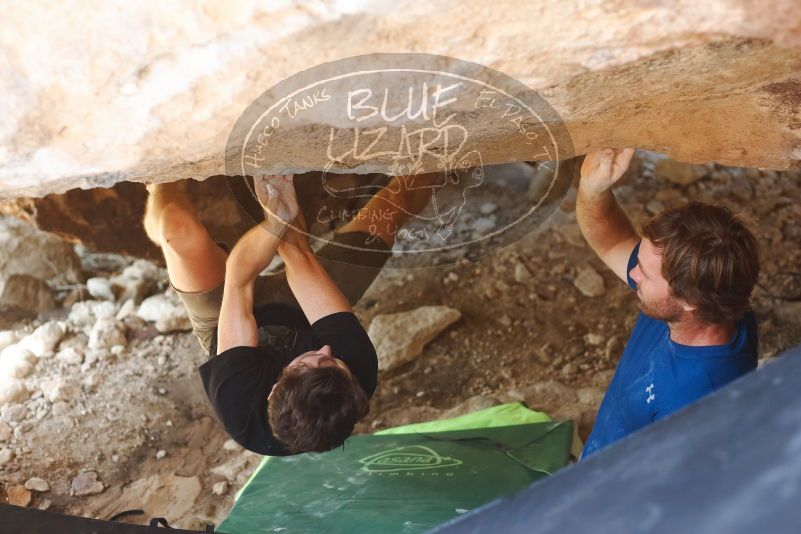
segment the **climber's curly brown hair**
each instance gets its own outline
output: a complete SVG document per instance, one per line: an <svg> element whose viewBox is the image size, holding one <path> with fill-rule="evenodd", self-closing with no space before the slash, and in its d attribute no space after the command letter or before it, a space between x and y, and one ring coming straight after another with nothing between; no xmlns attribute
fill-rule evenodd
<svg viewBox="0 0 801 534"><path fill-rule="evenodd" d="M268 417L273 435L295 453L327 451L343 444L353 431L355 424L369 413L369 401L363 389L352 374L338 366L324 366L307 369L295 367L285 367L269 400L268 407Z"/></svg>

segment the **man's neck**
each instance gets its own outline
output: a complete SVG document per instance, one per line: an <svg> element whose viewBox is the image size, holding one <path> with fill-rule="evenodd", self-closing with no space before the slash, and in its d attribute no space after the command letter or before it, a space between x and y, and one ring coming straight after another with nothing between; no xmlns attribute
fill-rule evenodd
<svg viewBox="0 0 801 534"><path fill-rule="evenodd" d="M707 346L722 345L730 342L734 336L736 331L736 326L734 322L719 324L700 322L691 318L668 323L671 340L679 344L690 346Z"/></svg>

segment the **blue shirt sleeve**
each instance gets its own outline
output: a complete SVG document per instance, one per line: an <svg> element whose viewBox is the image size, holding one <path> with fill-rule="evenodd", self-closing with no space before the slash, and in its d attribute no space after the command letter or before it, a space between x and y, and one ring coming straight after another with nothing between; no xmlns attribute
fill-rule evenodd
<svg viewBox="0 0 801 534"><path fill-rule="evenodd" d="M629 259L626 274L628 284L631 289L637 289L637 286L634 280L630 277L630 273L633 268L637 265L638 261L638 252L640 248L641 242L640 240L635 246Z"/></svg>

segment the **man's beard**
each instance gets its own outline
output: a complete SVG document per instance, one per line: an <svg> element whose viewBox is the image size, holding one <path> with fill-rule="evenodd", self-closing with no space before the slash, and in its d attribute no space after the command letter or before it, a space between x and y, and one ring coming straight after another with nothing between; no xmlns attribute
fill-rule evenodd
<svg viewBox="0 0 801 534"><path fill-rule="evenodd" d="M674 299L669 297L655 302L650 301L646 302L638 292L638 305L644 314L654 319L669 322L677 322L681 317L684 311L681 305Z"/></svg>

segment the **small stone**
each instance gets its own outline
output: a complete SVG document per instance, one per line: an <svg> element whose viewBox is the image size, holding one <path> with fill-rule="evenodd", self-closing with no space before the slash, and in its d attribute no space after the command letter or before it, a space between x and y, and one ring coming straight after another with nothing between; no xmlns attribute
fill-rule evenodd
<svg viewBox="0 0 801 534"><path fill-rule="evenodd" d="M496 225L496 217L493 215L490 216L480 217L473 222L470 226L471 229L475 234L482 235L494 229Z"/></svg>
<svg viewBox="0 0 801 534"><path fill-rule="evenodd" d="M89 300L77 302L73 305L68 316L68 321L79 327L87 327L92 325L97 320L103 318L113 318L116 313L116 308L114 303L108 301Z"/></svg>
<svg viewBox="0 0 801 534"><path fill-rule="evenodd" d="M88 365L90 366L99 360L106 359L104 355L105 355L106 351L101 349L97 350L91 350L87 351L84 357L84 365Z"/></svg>
<svg viewBox="0 0 801 534"><path fill-rule="evenodd" d="M50 487L47 481L37 477L32 477L25 482L24 487L29 490L40 492L46 492L50 490Z"/></svg>
<svg viewBox="0 0 801 534"><path fill-rule="evenodd" d="M47 283L36 277L20 273L16 273L0 279L0 310L21 317L34 317L38 314L54 308L55 304L51 290Z"/></svg>
<svg viewBox="0 0 801 534"><path fill-rule="evenodd" d="M39 503L38 509L42 511L45 511L49 509L52 503L51 500L47 499L43 499L40 504Z"/></svg>
<svg viewBox="0 0 801 534"><path fill-rule="evenodd" d="M21 340L18 344L29 350L38 357L40 357L55 350L64 334L63 330L56 321L50 321L35 329L32 333Z"/></svg>
<svg viewBox="0 0 801 534"><path fill-rule="evenodd" d="M87 290L92 297L99 300L115 301L116 297L113 290L112 284L108 279L101 277L94 277L88 279L86 282Z"/></svg>
<svg viewBox="0 0 801 534"><path fill-rule="evenodd" d="M221 481L214 484L212 490L213 494L218 496L225 495L228 490L228 483L225 481Z"/></svg>
<svg viewBox="0 0 801 534"><path fill-rule="evenodd" d="M599 346L604 343L604 338L602 335L594 333L589 333L584 336L585 344L592 346Z"/></svg>
<svg viewBox="0 0 801 534"><path fill-rule="evenodd" d="M56 358L61 361L69 365L79 365L83 362L84 358L84 354L80 351L74 347L68 347L61 350L56 354Z"/></svg>
<svg viewBox="0 0 801 534"><path fill-rule="evenodd" d="M413 360L422 354L424 346L435 338L449 326L454 323L461 317L461 313L456 309L445 306L424 306L414 310L400 313L374 316L368 330L369 337L373 342L378 353L379 369L386 370L397 367Z"/></svg>
<svg viewBox="0 0 801 534"><path fill-rule="evenodd" d="M0 449L0 467L10 462L14 458L14 454L12 450L8 448Z"/></svg>
<svg viewBox="0 0 801 534"><path fill-rule="evenodd" d="M135 300L131 298L125 301L115 316L116 321L121 321L131 315L135 313L136 309L136 305Z"/></svg>
<svg viewBox="0 0 801 534"><path fill-rule="evenodd" d="M482 215L489 215L493 213L497 208L497 204L496 204L492 202L486 202L481 205L479 209Z"/></svg>
<svg viewBox="0 0 801 534"><path fill-rule="evenodd" d="M656 214L662 212L665 208L665 204L658 200L650 200L646 205L646 211L651 214Z"/></svg>
<svg viewBox="0 0 801 534"><path fill-rule="evenodd" d="M91 329L89 333L89 337L88 348L95 350L106 350L110 349L114 346L119 345L125 346L127 342L123 331L118 326L115 320L110 317L99 319Z"/></svg>
<svg viewBox="0 0 801 534"><path fill-rule="evenodd" d="M18 485L10 487L7 492L8 503L15 506L26 507L31 503L31 492L27 490L24 486Z"/></svg>
<svg viewBox="0 0 801 534"><path fill-rule="evenodd" d="M111 284L118 296L118 300L124 302L129 300L133 302L135 306L142 302L155 288L155 282L139 278L132 278L128 276L118 275L110 279Z"/></svg>
<svg viewBox="0 0 801 534"><path fill-rule="evenodd" d="M20 344L16 344L8 347L0 353L0 377L15 379L25 378L31 374L37 362L37 358L31 351Z"/></svg>
<svg viewBox="0 0 801 534"><path fill-rule="evenodd" d="M167 271L151 262L143 259L137 259L132 264L125 267L119 277L134 280L143 280L153 282L165 282L168 278Z"/></svg>
<svg viewBox="0 0 801 534"><path fill-rule="evenodd" d="M258 455L249 451L230 456L226 462L210 469L210 473L224 478L230 481L235 481L239 483L244 483L251 471L251 463L259 459Z"/></svg>
<svg viewBox="0 0 801 534"><path fill-rule="evenodd" d="M100 382L101 378L99 372L91 372L93 373L88 373L85 377L82 382L86 386L91 388L97 386Z"/></svg>
<svg viewBox="0 0 801 534"><path fill-rule="evenodd" d="M509 328L512 324L512 319L507 315L502 315L498 320L499 323L503 326Z"/></svg>
<svg viewBox="0 0 801 534"><path fill-rule="evenodd" d="M531 274L528 268L521 262L520 262L515 265L514 274L514 278L516 282L520 283L524 283L531 279Z"/></svg>
<svg viewBox="0 0 801 534"><path fill-rule="evenodd" d="M243 449L237 442L232 439L227 439L223 445L223 448L228 451L240 451Z"/></svg>
<svg viewBox="0 0 801 534"><path fill-rule="evenodd" d="M180 301L174 291L169 291L162 294L153 295L144 300L138 308L137 315L143 319L150 322L154 322L157 330L162 334L175 331L180 331L191 330L191 324L185 308Z"/></svg>
<svg viewBox="0 0 801 534"><path fill-rule="evenodd" d="M3 406L0 417L0 421L7 423L18 423L24 420L27 413L27 407L23 404L8 404Z"/></svg>
<svg viewBox="0 0 801 534"><path fill-rule="evenodd" d="M561 374L566 377L572 376L576 373L577 369L576 365L573 363L568 363L563 366L563 367L561 371Z"/></svg>
<svg viewBox="0 0 801 534"><path fill-rule="evenodd" d="M156 454L156 459L160 460L166 457L167 453L165 450L158 450Z"/></svg>
<svg viewBox="0 0 801 534"><path fill-rule="evenodd" d="M0 405L15 402L20 402L29 398L30 394L22 381L17 379L1 380L0 383Z"/></svg>
<svg viewBox="0 0 801 534"><path fill-rule="evenodd" d="M70 379L65 379L62 377L58 376L50 379L44 380L40 383L40 388L45 398L50 402L61 401L70 401L80 396L81 392L80 386Z"/></svg>
<svg viewBox="0 0 801 534"><path fill-rule="evenodd" d="M592 267L586 267L580 270L574 281L574 286L584 295L588 297L597 297L603 295L605 291L604 280Z"/></svg>
<svg viewBox="0 0 801 534"><path fill-rule="evenodd" d="M83 472L74 478L71 484L71 496L83 496L101 493L105 488L102 482L97 479L97 473L93 471L86 472Z"/></svg>

